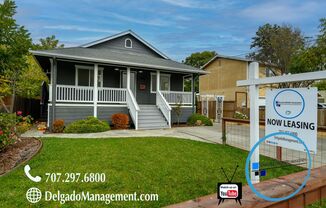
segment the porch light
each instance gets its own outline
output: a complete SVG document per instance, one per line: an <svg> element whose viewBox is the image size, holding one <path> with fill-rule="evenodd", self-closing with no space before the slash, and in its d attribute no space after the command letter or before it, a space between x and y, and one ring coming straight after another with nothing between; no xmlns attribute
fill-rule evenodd
<svg viewBox="0 0 326 208"><path fill-rule="evenodd" d="M113 69L116 71L117 71L121 70L118 68Z"/></svg>
<svg viewBox="0 0 326 208"><path fill-rule="evenodd" d="M143 73L144 72L140 70L139 73Z"/></svg>

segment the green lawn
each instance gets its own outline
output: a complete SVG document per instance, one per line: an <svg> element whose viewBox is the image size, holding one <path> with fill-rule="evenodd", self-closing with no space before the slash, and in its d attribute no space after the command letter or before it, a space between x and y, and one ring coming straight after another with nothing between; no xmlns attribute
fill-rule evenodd
<svg viewBox="0 0 326 208"><path fill-rule="evenodd" d="M65 193L69 193L73 190L80 191L88 191L96 193L159 193L159 202L112 202L110 207L158 207L184 201L215 192L216 182L227 182L220 169L224 167L230 176L237 163L239 168L234 180L245 183L244 166L248 152L233 147L172 138L127 138L105 139L67 139L51 138L43 140L43 147L40 153L27 163L32 167L31 173L33 176L40 175L43 182L35 183L27 179L23 170L23 165L7 175L0 178L0 207L26 207L30 206L25 197L26 190L34 186L43 191L46 190L54 192L58 190ZM107 179L107 183L45 183L45 172L61 173L74 172L87 173L85 172L105 172ZM103 207L108 206L103 202L68 202L62 206L57 202L46 202L42 200L32 207ZM284 167L268 172L266 179L288 174L302 169L295 167ZM264 157L260 160L265 163L272 160Z"/></svg>

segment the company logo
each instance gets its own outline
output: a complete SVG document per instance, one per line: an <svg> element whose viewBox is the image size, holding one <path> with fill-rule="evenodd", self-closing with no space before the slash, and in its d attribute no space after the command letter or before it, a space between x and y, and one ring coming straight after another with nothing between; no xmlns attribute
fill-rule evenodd
<svg viewBox="0 0 326 208"><path fill-rule="evenodd" d="M235 183L230 181L232 181L236 171L238 167L238 164L235 169L231 178L232 179L229 179L225 172L223 168L221 168L228 182L224 183L218 183L217 186L217 197L219 200L218 205L226 199L233 199L241 205L242 191L242 183Z"/></svg>
<svg viewBox="0 0 326 208"><path fill-rule="evenodd" d="M291 89L287 89L280 91L275 97L273 103L274 109L277 114L283 118L288 119L292 119L298 117L303 111L305 106L305 102L303 97L300 93L295 90Z"/></svg>
<svg viewBox="0 0 326 208"><path fill-rule="evenodd" d="M31 187L33 188L28 189L26 193L26 198L29 202L34 204L40 201L42 197L42 192L40 191L41 190L35 187Z"/></svg>
<svg viewBox="0 0 326 208"><path fill-rule="evenodd" d="M219 194L220 198L227 199L234 199L238 197L239 189L238 185L236 183L234 184L219 184Z"/></svg>

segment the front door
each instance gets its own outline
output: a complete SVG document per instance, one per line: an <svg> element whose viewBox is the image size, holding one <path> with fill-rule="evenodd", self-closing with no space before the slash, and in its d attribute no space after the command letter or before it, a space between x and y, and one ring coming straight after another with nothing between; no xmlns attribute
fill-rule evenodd
<svg viewBox="0 0 326 208"><path fill-rule="evenodd" d="M136 99L136 72L130 72L130 87L132 92ZM124 71L122 73L122 88L127 88L127 73L128 72Z"/></svg>

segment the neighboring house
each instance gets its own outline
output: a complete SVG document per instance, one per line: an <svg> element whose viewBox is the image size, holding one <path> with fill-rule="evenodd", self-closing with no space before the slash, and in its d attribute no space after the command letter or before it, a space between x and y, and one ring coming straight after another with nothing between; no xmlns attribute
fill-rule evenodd
<svg viewBox="0 0 326 208"><path fill-rule="evenodd" d="M235 83L239 80L246 80L248 77L248 65L252 60L247 59L221 55L218 54L214 57L201 68L209 73L206 75L200 76L199 81L199 89L200 95L223 95L225 101L232 101L236 103L236 107L243 107L247 105L249 100L248 93L248 89L245 87L237 87ZM259 63L259 77L265 77L274 76L275 68ZM260 89L261 105L265 105L264 104L265 89Z"/></svg>
<svg viewBox="0 0 326 208"><path fill-rule="evenodd" d="M31 51L42 68L47 74L51 81L49 88L48 123L50 127L55 119L62 119L67 123L90 116L111 122L111 115L120 112L129 114L136 129L167 128L171 127L171 123L176 122L176 116L173 109L177 103L182 102L182 109L181 122L186 122L187 118L193 113L195 108L194 99L194 92L184 92L184 78L192 77L206 73L205 71L173 61L132 31L124 32L76 47L38 51Z"/></svg>

